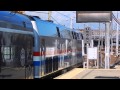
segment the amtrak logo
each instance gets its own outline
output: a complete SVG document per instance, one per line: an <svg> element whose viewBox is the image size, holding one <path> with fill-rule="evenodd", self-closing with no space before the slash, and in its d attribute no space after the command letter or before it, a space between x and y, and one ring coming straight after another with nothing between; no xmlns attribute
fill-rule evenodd
<svg viewBox="0 0 120 90"><path fill-rule="evenodd" d="M25 64L25 50L23 48L21 49L20 58L21 66L24 66Z"/></svg>

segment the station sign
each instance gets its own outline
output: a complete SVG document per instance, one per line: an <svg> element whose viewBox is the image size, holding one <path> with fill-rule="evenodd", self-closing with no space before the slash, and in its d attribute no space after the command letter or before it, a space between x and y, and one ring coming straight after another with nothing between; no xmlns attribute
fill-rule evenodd
<svg viewBox="0 0 120 90"><path fill-rule="evenodd" d="M91 22L107 22L112 21L112 11L76 11L76 23L80 23Z"/></svg>
<svg viewBox="0 0 120 90"><path fill-rule="evenodd" d="M92 36L92 31L90 27L87 27L84 29L83 36L84 43L89 44L91 42Z"/></svg>
<svg viewBox="0 0 120 90"><path fill-rule="evenodd" d="M97 59L98 52L97 51L97 47L92 47L94 48L88 48L88 59Z"/></svg>

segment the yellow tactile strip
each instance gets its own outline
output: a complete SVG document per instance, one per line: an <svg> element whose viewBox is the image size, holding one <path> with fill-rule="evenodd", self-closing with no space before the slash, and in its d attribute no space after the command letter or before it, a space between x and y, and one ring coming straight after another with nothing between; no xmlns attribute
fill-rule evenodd
<svg viewBox="0 0 120 90"><path fill-rule="evenodd" d="M86 69L80 68L76 68L66 73L55 78L53 79L71 79L81 72L85 70Z"/></svg>

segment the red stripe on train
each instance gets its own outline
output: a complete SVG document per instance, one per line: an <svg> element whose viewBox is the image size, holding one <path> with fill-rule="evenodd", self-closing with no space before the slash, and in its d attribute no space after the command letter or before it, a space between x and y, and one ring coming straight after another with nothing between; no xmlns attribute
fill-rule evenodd
<svg viewBox="0 0 120 90"><path fill-rule="evenodd" d="M67 51L67 53L70 52L75 52L79 51L77 52L82 51L82 48L78 48L80 49L69 50L65 51L67 50L54 50L53 53L56 54L65 54ZM33 52L33 56L39 56L48 55L52 55L52 52L51 51L48 51L44 52Z"/></svg>
<svg viewBox="0 0 120 90"><path fill-rule="evenodd" d="M33 56L41 56L40 52L33 52Z"/></svg>

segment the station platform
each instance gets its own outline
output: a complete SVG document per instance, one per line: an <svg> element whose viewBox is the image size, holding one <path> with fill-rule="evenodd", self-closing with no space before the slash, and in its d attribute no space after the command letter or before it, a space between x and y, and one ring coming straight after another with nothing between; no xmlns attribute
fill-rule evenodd
<svg viewBox="0 0 120 90"><path fill-rule="evenodd" d="M80 68L76 68L66 73L55 78L53 79L120 79L120 68L116 69L88 69Z"/></svg>
<svg viewBox="0 0 120 90"><path fill-rule="evenodd" d="M79 74L81 72L85 70L86 69L80 68L76 68L72 70L59 76L53 79L71 79L75 76Z"/></svg>

